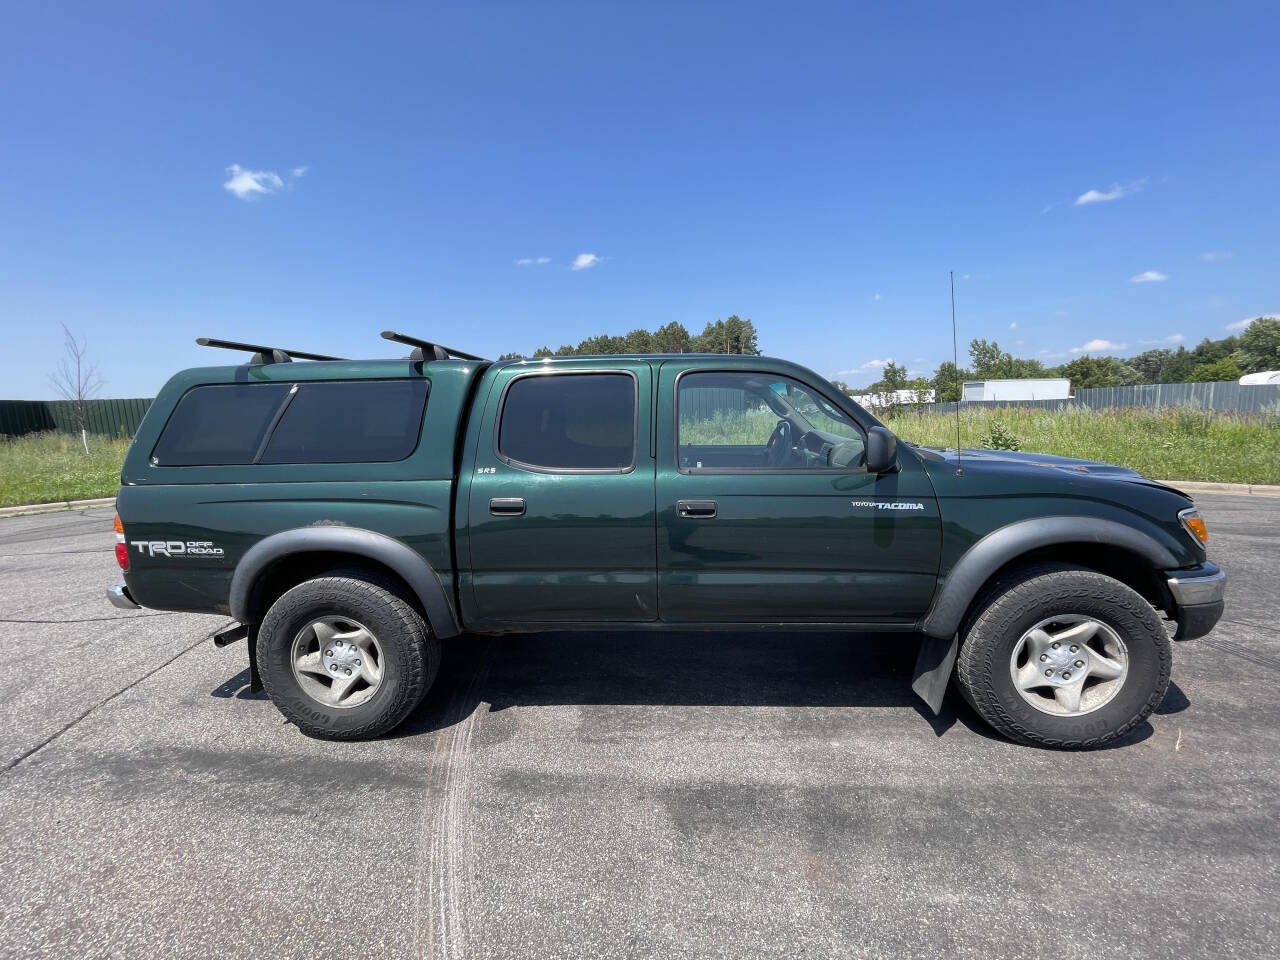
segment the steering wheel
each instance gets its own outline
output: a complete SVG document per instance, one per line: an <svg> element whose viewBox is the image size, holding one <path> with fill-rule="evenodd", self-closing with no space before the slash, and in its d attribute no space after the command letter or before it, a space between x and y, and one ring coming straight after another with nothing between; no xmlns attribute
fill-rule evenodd
<svg viewBox="0 0 1280 960"><path fill-rule="evenodd" d="M792 453L791 432L791 424L786 420L779 420L766 444L767 462L770 467L779 467L786 463Z"/></svg>

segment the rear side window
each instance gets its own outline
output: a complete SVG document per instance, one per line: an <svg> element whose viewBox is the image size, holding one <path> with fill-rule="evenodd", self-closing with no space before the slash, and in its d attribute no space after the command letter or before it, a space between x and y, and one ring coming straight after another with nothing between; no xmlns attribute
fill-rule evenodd
<svg viewBox="0 0 1280 960"><path fill-rule="evenodd" d="M397 461L406 458L417 445L427 393L427 382L422 379L392 381L316 382L301 384L271 436L260 463L332 463Z"/></svg>
<svg viewBox="0 0 1280 960"><path fill-rule="evenodd" d="M498 435L498 452L505 459L527 465L551 469L578 470L623 470L633 465L635 450L636 380L626 373L581 374L523 376L510 382L501 411Z"/></svg>
<svg viewBox="0 0 1280 960"><path fill-rule="evenodd" d="M182 396L153 450L152 463L161 466L232 465L260 463L325 463L384 462L405 459L417 446L428 388L426 379L407 380L214 385L194 388Z"/></svg>
<svg viewBox="0 0 1280 960"><path fill-rule="evenodd" d="M162 466L235 465L252 463L264 437L290 388L288 383L212 385L193 388L182 396L169 419L152 453L152 463Z"/></svg>

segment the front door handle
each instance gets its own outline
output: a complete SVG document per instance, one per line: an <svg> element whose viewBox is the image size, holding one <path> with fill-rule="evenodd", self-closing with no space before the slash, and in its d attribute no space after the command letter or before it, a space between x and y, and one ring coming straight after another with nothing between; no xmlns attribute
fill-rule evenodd
<svg viewBox="0 0 1280 960"><path fill-rule="evenodd" d="M510 498L492 498L489 502L489 512L495 516L519 516L524 514L526 510L525 499L516 497Z"/></svg>
<svg viewBox="0 0 1280 960"><path fill-rule="evenodd" d="M713 500L678 500L677 505L678 516L690 518L714 518L717 514L717 503Z"/></svg>

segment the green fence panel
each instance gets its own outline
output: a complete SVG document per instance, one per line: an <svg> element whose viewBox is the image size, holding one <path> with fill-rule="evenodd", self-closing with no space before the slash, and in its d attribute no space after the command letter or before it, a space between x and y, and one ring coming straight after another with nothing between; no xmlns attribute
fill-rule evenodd
<svg viewBox="0 0 1280 960"><path fill-rule="evenodd" d="M70 401L30 401L0 400L0 435L18 436L29 433L54 430L77 435L80 429L74 403ZM151 398L92 399L85 403L85 428L89 433L116 436L132 436L152 402Z"/></svg>

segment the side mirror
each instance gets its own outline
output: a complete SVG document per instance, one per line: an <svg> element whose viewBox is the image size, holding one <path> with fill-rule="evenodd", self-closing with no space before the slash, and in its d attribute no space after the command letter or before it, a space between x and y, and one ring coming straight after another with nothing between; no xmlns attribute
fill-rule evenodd
<svg viewBox="0 0 1280 960"><path fill-rule="evenodd" d="M897 438L893 433L883 426L874 426L869 429L867 438L866 465L868 472L879 474L887 472L896 466Z"/></svg>

